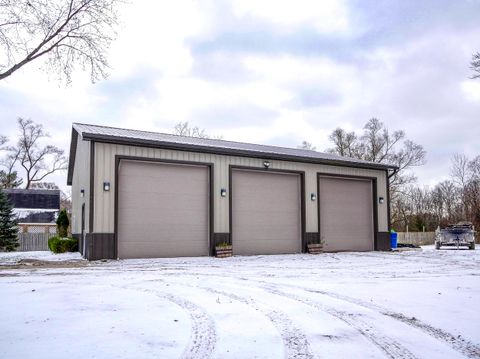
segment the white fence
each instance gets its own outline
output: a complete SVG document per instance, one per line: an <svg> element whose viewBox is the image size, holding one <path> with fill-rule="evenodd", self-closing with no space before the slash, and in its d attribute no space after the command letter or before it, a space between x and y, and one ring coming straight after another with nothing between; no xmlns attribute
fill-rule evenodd
<svg viewBox="0 0 480 359"><path fill-rule="evenodd" d="M429 245L434 244L435 234L435 232L398 232L398 236L397 239L398 243L410 244L419 245Z"/></svg>
<svg viewBox="0 0 480 359"><path fill-rule="evenodd" d="M48 239L57 235L54 233L19 233L18 236L19 247L17 247L16 251L49 251L48 244Z"/></svg>

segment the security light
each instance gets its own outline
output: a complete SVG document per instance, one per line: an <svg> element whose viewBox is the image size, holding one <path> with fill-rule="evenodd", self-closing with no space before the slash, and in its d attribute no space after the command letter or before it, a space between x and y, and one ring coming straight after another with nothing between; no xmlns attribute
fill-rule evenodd
<svg viewBox="0 0 480 359"><path fill-rule="evenodd" d="M103 190L106 191L110 191L110 182L103 182Z"/></svg>
<svg viewBox="0 0 480 359"><path fill-rule="evenodd" d="M379 203L382 204L384 203L384 197L379 197Z"/></svg>
<svg viewBox="0 0 480 359"><path fill-rule="evenodd" d="M222 188L220 192L221 197L226 197L227 193L226 189Z"/></svg>
<svg viewBox="0 0 480 359"><path fill-rule="evenodd" d="M85 191L86 190L82 189L80 191L80 196L83 197L84 197L85 193Z"/></svg>
<svg viewBox="0 0 480 359"><path fill-rule="evenodd" d="M270 166L270 162L268 161L264 161L263 164L264 167L268 169Z"/></svg>
<svg viewBox="0 0 480 359"><path fill-rule="evenodd" d="M315 193L311 193L311 201L316 201L316 194Z"/></svg>

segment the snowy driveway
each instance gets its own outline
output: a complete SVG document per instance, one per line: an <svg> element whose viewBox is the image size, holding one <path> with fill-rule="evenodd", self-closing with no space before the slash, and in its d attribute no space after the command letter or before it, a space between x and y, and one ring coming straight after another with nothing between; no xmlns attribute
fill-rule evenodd
<svg viewBox="0 0 480 359"><path fill-rule="evenodd" d="M339 253L335 254L239 257L225 259L193 258L113 261L93 263L72 260L75 256L66 257L70 262L60 262L63 257L46 254L0 254L0 263L13 264L22 257L58 260L55 264L4 266L0 270L0 358L343 358L480 358L480 251L452 250L436 251L429 247L424 250L398 253Z"/></svg>

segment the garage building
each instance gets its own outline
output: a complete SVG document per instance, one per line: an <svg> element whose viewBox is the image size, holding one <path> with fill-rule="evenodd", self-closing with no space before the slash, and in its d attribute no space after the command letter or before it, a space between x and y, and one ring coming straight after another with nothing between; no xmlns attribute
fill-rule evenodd
<svg viewBox="0 0 480 359"><path fill-rule="evenodd" d="M309 243L322 243L325 251L365 251L390 249L389 226L388 179L397 169L393 166L358 160L315 151L182 136L75 123L72 127L72 133L67 183L72 186L72 234L79 239L81 254L91 260L101 259L194 256L214 255L215 243L232 243L234 255L280 254L305 252Z"/></svg>

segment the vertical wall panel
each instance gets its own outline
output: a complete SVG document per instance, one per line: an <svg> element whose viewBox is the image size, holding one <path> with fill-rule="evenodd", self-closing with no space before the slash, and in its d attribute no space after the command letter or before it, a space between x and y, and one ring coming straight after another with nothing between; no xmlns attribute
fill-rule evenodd
<svg viewBox="0 0 480 359"><path fill-rule="evenodd" d="M73 234L81 234L81 212L82 204L85 204L85 230L88 231L89 225L89 214L90 182L90 142L82 139L81 135L78 135L77 146L74 168L72 179L72 223L71 230ZM81 190L84 189L84 197L81 197Z"/></svg>
<svg viewBox="0 0 480 359"><path fill-rule="evenodd" d="M220 189L225 188L229 191L229 166L233 165L263 168L263 159L208 154L202 154L183 151L166 150L129 146L105 144L98 143L96 151L97 162L95 168L95 217L94 230L98 232L113 232L114 224L114 194L115 154L173 160L206 162L215 164L213 177L214 181L213 197L214 205L214 232L229 232L229 204L228 195L224 198L220 196ZM305 171L306 232L316 232L318 228L317 202L310 199L310 194L317 192L317 173L322 172L343 175L377 177L377 196L386 198L386 180L385 171L332 166L283 161L270 160L270 168L301 171ZM388 223L386 201L383 205L379 204L378 221L380 231L387 231ZM104 192L102 188L105 179L110 179L111 187L111 192ZM85 148L78 152L86 152ZM89 198L87 192L85 198Z"/></svg>

